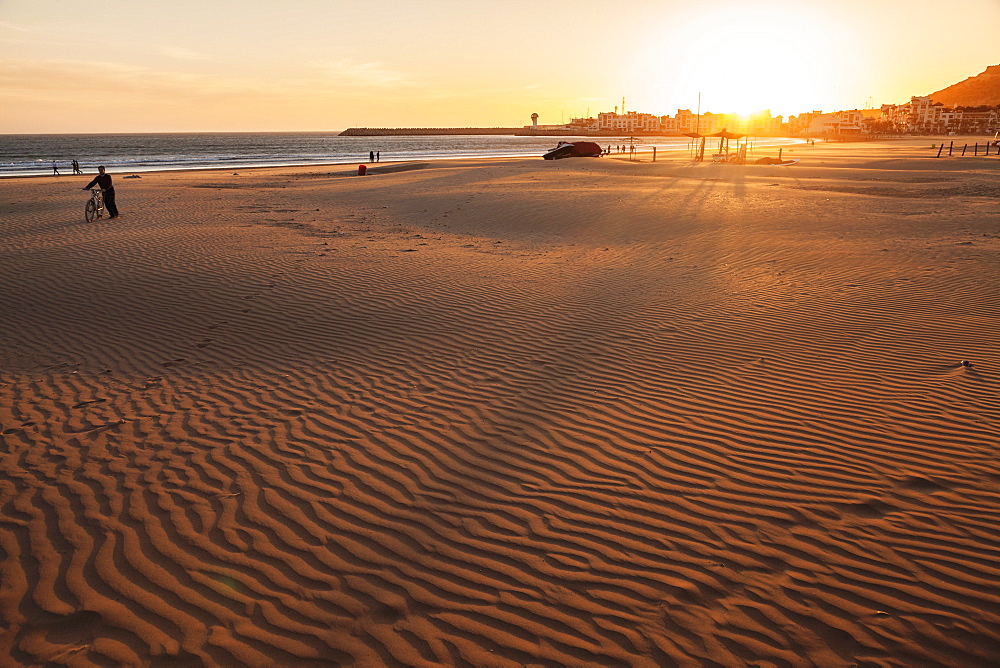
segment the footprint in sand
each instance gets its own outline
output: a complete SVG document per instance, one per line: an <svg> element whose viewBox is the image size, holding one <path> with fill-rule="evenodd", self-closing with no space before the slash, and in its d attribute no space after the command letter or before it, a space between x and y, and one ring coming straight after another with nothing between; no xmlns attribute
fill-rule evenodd
<svg viewBox="0 0 1000 668"><path fill-rule="evenodd" d="M861 517L872 518L881 517L898 509L894 505L878 499L867 499L869 500L853 503L849 503L841 504L841 508L845 513Z"/></svg>
<svg viewBox="0 0 1000 668"><path fill-rule="evenodd" d="M73 408L79 408L90 404L103 403L107 401L106 399L95 399L97 400L92 400L80 402L74 405Z"/></svg>
<svg viewBox="0 0 1000 668"><path fill-rule="evenodd" d="M95 629L103 620L97 612L82 610L66 616L62 616L55 619L43 621L32 626L30 632L39 633L49 642L60 645L69 645L85 643L92 641Z"/></svg>
<svg viewBox="0 0 1000 668"><path fill-rule="evenodd" d="M896 483L903 488L923 492L929 492L946 491L950 488L946 485L922 476L910 476Z"/></svg>

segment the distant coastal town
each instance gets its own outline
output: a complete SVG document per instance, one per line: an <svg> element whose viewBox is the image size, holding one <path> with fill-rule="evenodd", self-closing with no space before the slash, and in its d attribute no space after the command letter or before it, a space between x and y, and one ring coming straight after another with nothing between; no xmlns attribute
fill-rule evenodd
<svg viewBox="0 0 1000 668"><path fill-rule="evenodd" d="M539 114L532 114L532 124L519 127L467 128L351 128L339 133L343 136L447 135L471 134L537 136L662 136L709 135L725 130L739 134L761 136L801 136L835 138L895 135L946 134L951 133L992 135L1000 130L1000 106L949 107L926 96L915 96L906 104L885 104L876 109L857 109L832 112L812 111L786 117L772 115L769 109L746 115L731 113L693 112L689 109L679 109L675 115L657 115L632 111L620 113L617 107L613 111L599 113L596 117L574 118L564 124L539 124Z"/></svg>
<svg viewBox="0 0 1000 668"><path fill-rule="evenodd" d="M872 134L940 134L952 131L973 134L995 132L1000 124L1000 107L950 108L927 97L913 96L909 103L897 105L885 104L877 109L857 109L831 112L813 111L787 117L773 116L768 109L747 115L709 112L697 114L688 109L679 109L674 116L659 116L631 111L621 114L616 111L597 114L597 118L575 118L564 126L528 126L543 129L569 130L577 132L684 135L694 133L711 134L724 130L740 134L764 136L844 136Z"/></svg>

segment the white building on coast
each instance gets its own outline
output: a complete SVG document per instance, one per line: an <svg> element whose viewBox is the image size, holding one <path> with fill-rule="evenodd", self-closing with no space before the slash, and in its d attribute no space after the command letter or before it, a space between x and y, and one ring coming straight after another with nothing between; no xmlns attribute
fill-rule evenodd
<svg viewBox="0 0 1000 668"><path fill-rule="evenodd" d="M898 105L881 105L882 123L898 132L937 134L952 132L964 134L990 134L1000 130L1000 107L947 107L927 96L914 96L909 103Z"/></svg>

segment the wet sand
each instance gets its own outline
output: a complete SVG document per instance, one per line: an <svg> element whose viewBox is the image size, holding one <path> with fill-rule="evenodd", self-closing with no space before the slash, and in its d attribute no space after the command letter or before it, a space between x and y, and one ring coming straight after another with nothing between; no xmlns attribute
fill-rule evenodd
<svg viewBox="0 0 1000 668"><path fill-rule="evenodd" d="M995 661L1000 643L1000 157L932 158L931 139L793 148L794 167L688 164L682 159L481 160L380 165L362 179L343 167L159 173L116 179L120 219L83 222L86 176L0 180L0 650L5 665L296 666L980 666Z"/></svg>

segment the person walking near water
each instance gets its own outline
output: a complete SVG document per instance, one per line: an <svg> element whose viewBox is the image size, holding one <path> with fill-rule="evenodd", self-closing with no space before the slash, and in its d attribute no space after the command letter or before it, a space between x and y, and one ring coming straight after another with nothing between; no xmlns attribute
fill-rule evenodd
<svg viewBox="0 0 1000 668"><path fill-rule="evenodd" d="M374 151L370 151L369 156L369 161L370 163L374 163L375 161L375 156Z"/></svg>
<svg viewBox="0 0 1000 668"><path fill-rule="evenodd" d="M78 161L75 158L72 162L73 173L74 175L81 174L82 176L82 172L80 169Z"/></svg>
<svg viewBox="0 0 1000 668"><path fill-rule="evenodd" d="M53 171L53 175L55 176L59 176L60 174L58 170L57 163L56 161L53 161L52 165Z"/></svg>
<svg viewBox="0 0 1000 668"><path fill-rule="evenodd" d="M375 158L375 162L380 162L380 151L377 151L376 154Z"/></svg>
<svg viewBox="0 0 1000 668"><path fill-rule="evenodd" d="M105 166L98 166L98 175L86 186L82 189L88 190L92 188L95 184L99 186L102 191L105 205L109 213L109 218L114 220L119 214L115 200L115 192L111 176L105 172Z"/></svg>

